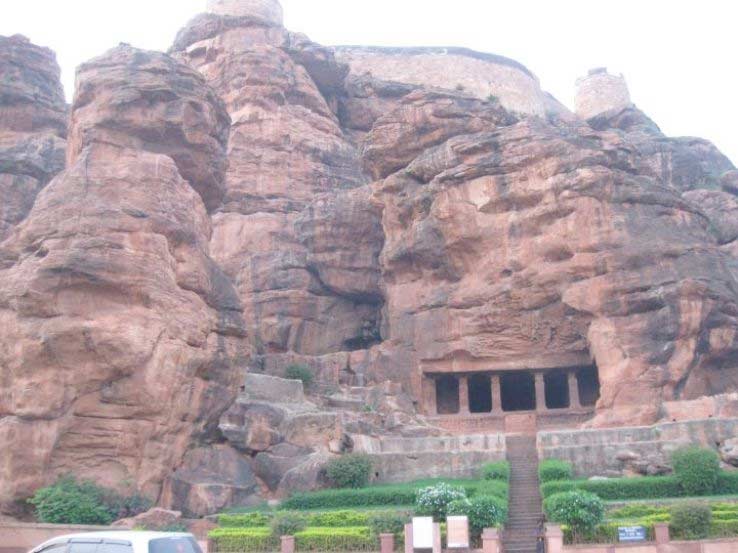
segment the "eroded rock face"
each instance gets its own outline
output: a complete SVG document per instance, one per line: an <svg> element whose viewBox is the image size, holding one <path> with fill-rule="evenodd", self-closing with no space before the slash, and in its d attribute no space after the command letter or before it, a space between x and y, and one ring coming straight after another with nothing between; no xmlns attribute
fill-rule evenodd
<svg viewBox="0 0 738 553"><path fill-rule="evenodd" d="M13 227L25 218L32 206L37 194L64 166L64 159L66 128L66 106L60 80L60 71L53 52L35 45L21 35L0 38L0 72L3 76L0 89L0 242L8 235Z"/></svg>
<svg viewBox="0 0 738 553"><path fill-rule="evenodd" d="M195 18L174 42L173 53L200 70L225 100L233 121L229 149L229 165L224 203L213 219L212 254L234 281L244 305L247 324L252 329L255 348L261 353L293 352L314 355L346 350L351 341L362 335L364 325L378 326L380 302L377 291L377 279L363 275L364 271L378 275L377 258L382 239L375 240L379 219L371 207L352 204L352 190L367 181L361 170L358 151L345 137L332 108L332 95L341 89L347 68L337 63L330 51L251 15L229 12L225 15L211 14ZM354 228L349 237L313 233L313 229L325 229L326 210L316 201L323 196L339 205L328 209L331 217L345 205L352 209L345 217L359 216L372 232L364 233L371 245L357 253L351 252L353 238L363 235ZM331 258L324 264L315 261L320 258Z"/></svg>
<svg viewBox="0 0 738 553"><path fill-rule="evenodd" d="M568 366L593 355L599 370L602 389L598 408L605 412L595 423L609 424L622 415L654 422L660 401L718 393L736 387L736 284L711 232L709 220L676 190L637 174L638 150L626 137L596 133L586 126L556 128L540 121L528 120L496 131L459 136L418 156L407 168L384 180L376 189L384 208L385 246L382 255L390 342L414 352L418 366L426 370L447 367L454 361L483 368Z"/></svg>
<svg viewBox="0 0 738 553"><path fill-rule="evenodd" d="M245 364L248 355L240 303L231 283L209 256L210 220L200 193L206 182L185 180L194 159L209 167L223 166L228 115L199 74L163 54L122 46L81 67L69 151L69 167L44 188L27 218L2 246L0 273L0 323L4 334L0 350L2 373L0 437L7 454L0 476L0 499L5 507L64 473L82 474L114 489L128 482L153 499L158 498L164 478L179 464L191 440L206 437L235 396L240 382L235 366ZM190 139L153 142L152 121L160 122L170 138L196 135ZM109 126L107 116L125 124Z"/></svg>

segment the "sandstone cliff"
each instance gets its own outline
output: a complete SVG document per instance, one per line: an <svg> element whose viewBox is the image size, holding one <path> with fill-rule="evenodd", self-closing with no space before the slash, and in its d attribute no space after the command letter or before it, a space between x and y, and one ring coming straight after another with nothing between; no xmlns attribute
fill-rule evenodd
<svg viewBox="0 0 738 553"><path fill-rule="evenodd" d="M0 230L0 378L0 435L12 453L0 472L0 500L5 510L60 472L83 472L113 487L130 480L136 489L191 514L207 514L232 504L249 504L322 484L321 467L333 453L371 449L388 436L431 436L441 433L424 419L427 371L536 369L596 364L602 390L590 425L650 424L678 411L677 403L738 390L738 174L730 161L705 139L667 137L621 93L614 109L605 97L585 121L542 91L534 74L513 60L461 49L323 47L285 29L277 0L211 0L208 13L195 17L179 34L168 55L121 46L80 67L69 132L66 169L35 195L63 165L64 107L52 55L15 37L0 42L0 63L20 68L29 85L0 96L0 127L0 194L4 197ZM317 381L307 397L280 378L294 362L309 367ZM20 147L51 132L47 150ZM26 92L40 82L43 94Z"/></svg>
<svg viewBox="0 0 738 553"><path fill-rule="evenodd" d="M100 483L119 488L126 482L147 495L157 497L164 478L179 462L191 439L211 433L221 413L233 399L240 383L233 367L243 363L248 353L239 300L231 285L208 254L211 224L204 202L220 184L229 119L221 101L195 71L165 55L121 46L79 68L68 150L68 168L43 188L29 214L0 247L0 326L4 329L0 355L3 385L0 397L0 434L5 456L0 477L0 498L5 508L62 473L93 475Z"/></svg>
<svg viewBox="0 0 738 553"><path fill-rule="evenodd" d="M7 236L13 226L25 218L39 190L57 173L63 169L66 129L66 105L60 79L60 71L53 54L50 50L33 45L24 37L17 35L12 37L0 37L0 75L4 76L0 89L0 199L0 241Z"/></svg>

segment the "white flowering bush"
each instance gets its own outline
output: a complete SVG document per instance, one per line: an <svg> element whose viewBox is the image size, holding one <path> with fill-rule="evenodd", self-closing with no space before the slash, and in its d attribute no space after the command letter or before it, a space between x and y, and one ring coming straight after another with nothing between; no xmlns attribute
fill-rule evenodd
<svg viewBox="0 0 738 553"><path fill-rule="evenodd" d="M418 515L427 516L431 516L440 521L446 517L448 506L451 502L466 499L466 494L463 488L457 487L444 483L440 483L432 486L420 489L416 492L415 510Z"/></svg>

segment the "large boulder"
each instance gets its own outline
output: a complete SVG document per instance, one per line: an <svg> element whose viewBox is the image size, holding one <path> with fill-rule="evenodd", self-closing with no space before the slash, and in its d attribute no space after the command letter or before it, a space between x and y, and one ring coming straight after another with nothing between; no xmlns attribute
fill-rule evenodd
<svg viewBox="0 0 738 553"><path fill-rule="evenodd" d="M235 505L246 506L258 504L262 499L259 486L248 460L228 445L215 445L208 447L197 448L188 452L182 465L168 478L161 501L165 505L177 505L186 516L200 516L214 514L229 506Z"/></svg>

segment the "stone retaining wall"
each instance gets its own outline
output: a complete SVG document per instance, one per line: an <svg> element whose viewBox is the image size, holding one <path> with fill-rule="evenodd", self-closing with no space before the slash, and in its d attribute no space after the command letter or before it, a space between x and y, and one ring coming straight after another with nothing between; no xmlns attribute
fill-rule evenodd
<svg viewBox="0 0 738 553"><path fill-rule="evenodd" d="M621 475L636 466L636 472L657 472L659 468L668 466L671 453L681 446L693 444L716 448L726 440L738 436L738 418L720 419L709 419L663 423L646 427L634 427L603 429L544 431L538 433L537 440L540 459L555 458L571 462L578 477Z"/></svg>

